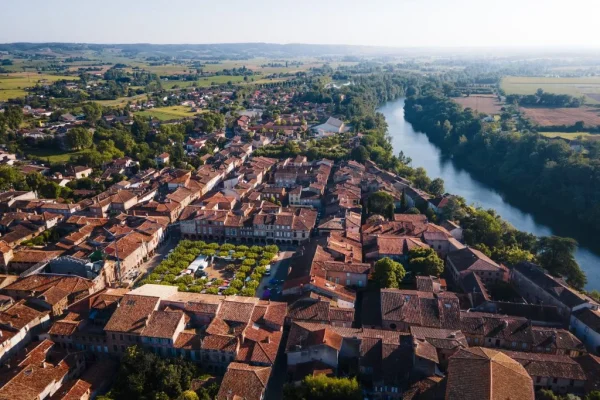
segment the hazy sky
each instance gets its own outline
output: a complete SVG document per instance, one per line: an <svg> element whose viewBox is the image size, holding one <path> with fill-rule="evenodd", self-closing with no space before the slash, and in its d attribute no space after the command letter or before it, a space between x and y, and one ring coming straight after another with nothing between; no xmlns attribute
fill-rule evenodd
<svg viewBox="0 0 600 400"><path fill-rule="evenodd" d="M2 0L0 7L0 42L32 41L36 42L151 43L203 43L248 42L346 44L397 46L571 46L600 47L600 39L597 31L600 0L308 0L99 0Z"/></svg>

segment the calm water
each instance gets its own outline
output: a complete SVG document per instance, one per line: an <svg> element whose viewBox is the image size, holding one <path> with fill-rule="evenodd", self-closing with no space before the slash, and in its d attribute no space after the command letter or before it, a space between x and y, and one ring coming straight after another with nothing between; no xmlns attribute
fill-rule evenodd
<svg viewBox="0 0 600 400"><path fill-rule="evenodd" d="M474 178L466 171L456 166L453 161L443 156L438 148L430 142L425 134L414 130L411 124L404 119L404 98L387 103L378 110L384 114L389 125L389 130L395 154L403 151L406 156L412 158L412 167L424 167L431 179L439 177L444 180L446 191L464 197L468 203L494 210L507 221L520 230L532 233L538 236L554 235L574 237L581 244L575 256L587 276L588 280L587 290L600 289L600 249L594 247L593 236L584 234L577 231L577 227L567 221L557 221L555 217L550 215L534 215L524 210L526 205L517 206L514 201L510 202L503 194Z"/></svg>

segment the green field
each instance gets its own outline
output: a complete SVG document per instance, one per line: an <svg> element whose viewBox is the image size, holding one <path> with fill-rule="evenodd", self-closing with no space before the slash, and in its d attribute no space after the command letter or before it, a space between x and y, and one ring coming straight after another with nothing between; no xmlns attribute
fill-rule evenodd
<svg viewBox="0 0 600 400"><path fill-rule="evenodd" d="M192 112L190 107L182 106L171 106L169 107L161 107L148 110L144 111L136 112L135 115L156 118L162 121L185 118L192 117L200 112Z"/></svg>
<svg viewBox="0 0 600 400"><path fill-rule="evenodd" d="M585 139L593 139L600 138L600 135L594 135L587 132L540 132L541 135L550 138L554 138L558 137L571 140L576 139L581 136Z"/></svg>
<svg viewBox="0 0 600 400"><path fill-rule="evenodd" d="M32 87L39 83L51 83L60 80L78 80L79 78L75 76L67 76L43 74L31 73L13 73L9 74L0 74L0 102L12 98L21 97L28 93L23 89Z"/></svg>
<svg viewBox="0 0 600 400"><path fill-rule="evenodd" d="M63 163L69 161L70 157L81 153L81 151L76 151L72 152L66 151L67 152L62 152L50 149L27 149L24 153L28 156L34 156L42 158L45 160L48 160L52 163Z"/></svg>
<svg viewBox="0 0 600 400"><path fill-rule="evenodd" d="M127 103L128 102L134 102L141 99L146 99L148 95L146 94L140 94L142 95L138 95L130 97L121 97L114 100L95 100L95 101L103 106L110 107L124 107Z"/></svg>
<svg viewBox="0 0 600 400"><path fill-rule="evenodd" d="M563 78L543 77L506 77L502 79L501 88L508 94L518 94L522 95L533 94L540 88L547 92L558 94L566 94L577 97L584 96L587 104L600 104L600 77Z"/></svg>

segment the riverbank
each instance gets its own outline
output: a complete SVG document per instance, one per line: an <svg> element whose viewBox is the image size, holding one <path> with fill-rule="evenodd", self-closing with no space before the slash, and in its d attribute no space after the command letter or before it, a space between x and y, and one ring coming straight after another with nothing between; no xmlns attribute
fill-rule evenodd
<svg viewBox="0 0 600 400"><path fill-rule="evenodd" d="M479 179L467 170L458 165L456 161L444 156L440 148L433 144L425 134L414 130L412 126L404 117L404 97L382 105L378 110L385 116L395 155L402 151L405 155L412 158L412 167L423 167L431 178L439 177L444 179L446 191L464 197L469 204L474 204L487 209L493 209L503 218L519 230L527 232L540 236L556 235L573 237L580 242L580 246L575 255L577 261L586 274L588 279L587 290L600 289L600 250L590 243L591 237L584 234L571 223L566 222L551 218L538 210L527 208L504 193Z"/></svg>

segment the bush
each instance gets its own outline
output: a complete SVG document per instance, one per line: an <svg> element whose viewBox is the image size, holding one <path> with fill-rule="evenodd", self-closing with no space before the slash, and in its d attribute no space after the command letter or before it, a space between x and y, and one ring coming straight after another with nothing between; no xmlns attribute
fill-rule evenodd
<svg viewBox="0 0 600 400"><path fill-rule="evenodd" d="M246 258L242 263L243 266L248 266L252 267L255 266L256 262L256 260L254 259Z"/></svg>
<svg viewBox="0 0 600 400"><path fill-rule="evenodd" d="M250 246L250 251L254 253L262 253L263 249L263 247L255 245L251 247Z"/></svg>
<svg viewBox="0 0 600 400"><path fill-rule="evenodd" d="M246 253L246 257L250 259L257 259L259 255L257 253L253 252L252 253L251 251Z"/></svg>
<svg viewBox="0 0 600 400"><path fill-rule="evenodd" d="M214 249L208 248L204 248L201 253L207 257L214 256L216 252Z"/></svg>
<svg viewBox="0 0 600 400"><path fill-rule="evenodd" d="M217 243L210 243L206 245L205 248L216 250L219 249L220 245Z"/></svg>
<svg viewBox="0 0 600 400"><path fill-rule="evenodd" d="M237 247L235 245L227 243L221 245L220 250L226 252L230 252L228 251L233 250Z"/></svg>
<svg viewBox="0 0 600 400"><path fill-rule="evenodd" d="M271 253L278 253L279 251L279 249L277 245L268 245L264 247L264 251Z"/></svg>
<svg viewBox="0 0 600 400"><path fill-rule="evenodd" d="M175 281L176 277L176 276L172 274L168 274L163 277L163 282L173 283Z"/></svg>
<svg viewBox="0 0 600 400"><path fill-rule="evenodd" d="M211 294L215 295L218 294L218 287L214 286L212 286L206 289L206 294Z"/></svg>
<svg viewBox="0 0 600 400"><path fill-rule="evenodd" d="M240 245L236 246L236 251L240 251L245 252L249 250L249 247L245 245Z"/></svg>
<svg viewBox="0 0 600 400"><path fill-rule="evenodd" d="M239 290L240 289L244 286L244 284L242 280L238 279L235 279L230 282L230 287L232 287Z"/></svg>
<svg viewBox="0 0 600 400"><path fill-rule="evenodd" d="M258 264L261 266L266 266L270 264L270 260L268 259L264 259L264 258L258 261L260 262Z"/></svg>
<svg viewBox="0 0 600 400"><path fill-rule="evenodd" d="M247 273L241 272L237 272L235 275L235 279L238 279L244 281L247 275L245 274Z"/></svg>
<svg viewBox="0 0 600 400"><path fill-rule="evenodd" d="M276 257L276 253L268 252L266 252L262 254L262 258L270 261L274 258Z"/></svg>
<svg viewBox="0 0 600 400"><path fill-rule="evenodd" d="M192 285L194 286L190 286L188 289L189 292L198 293L200 293L204 288L204 286L198 285Z"/></svg>
<svg viewBox="0 0 600 400"><path fill-rule="evenodd" d="M242 296L249 297L254 297L256 293L256 289L245 287L238 293Z"/></svg>
<svg viewBox="0 0 600 400"><path fill-rule="evenodd" d="M236 266L233 264L228 264L224 269L225 272L229 272L232 273L236 270Z"/></svg>
<svg viewBox="0 0 600 400"><path fill-rule="evenodd" d="M246 282L245 286L247 287L245 288L255 289L259 286L259 282L256 280L251 280L247 282Z"/></svg>
<svg viewBox="0 0 600 400"><path fill-rule="evenodd" d="M216 287L223 285L224 281L222 279L219 279L215 280L212 284L212 286L218 286Z"/></svg>
<svg viewBox="0 0 600 400"><path fill-rule="evenodd" d="M251 267L246 265L241 266L238 270L238 272L242 272L247 274L248 273L251 271Z"/></svg>
<svg viewBox="0 0 600 400"><path fill-rule="evenodd" d="M161 275L167 273L168 269L165 265L162 265L165 263L160 263L162 264L158 266L153 270L153 274L154 273L158 275Z"/></svg>
<svg viewBox="0 0 600 400"><path fill-rule="evenodd" d="M229 287L223 291L223 294L229 296L233 295L237 295L238 294L238 290L232 287Z"/></svg>
<svg viewBox="0 0 600 400"><path fill-rule="evenodd" d="M259 280L263 277L261 275L255 272L256 273L251 274L250 276L251 280L257 281L261 281Z"/></svg>
<svg viewBox="0 0 600 400"><path fill-rule="evenodd" d="M266 268L262 266L255 268L254 273L261 275L264 275L266 272Z"/></svg>
<svg viewBox="0 0 600 400"><path fill-rule="evenodd" d="M246 253L241 251L236 251L236 252L232 254L232 258L236 259L240 259L245 257Z"/></svg>
<svg viewBox="0 0 600 400"><path fill-rule="evenodd" d="M183 284L187 286L188 285L192 284L194 280L192 276L190 275L185 275L181 277L176 279L176 282L179 284Z"/></svg>

